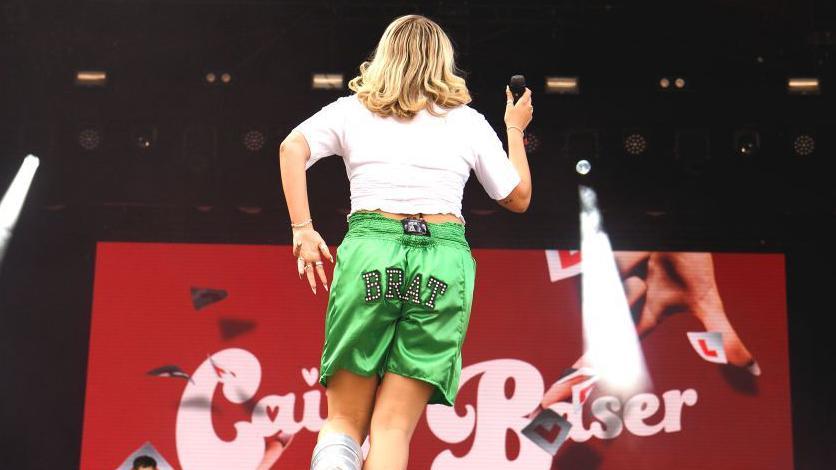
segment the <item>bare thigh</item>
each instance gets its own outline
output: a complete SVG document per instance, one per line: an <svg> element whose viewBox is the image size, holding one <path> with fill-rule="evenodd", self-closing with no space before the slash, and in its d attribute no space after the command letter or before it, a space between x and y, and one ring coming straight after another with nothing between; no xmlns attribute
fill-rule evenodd
<svg viewBox="0 0 836 470"><path fill-rule="evenodd" d="M404 433L407 437L411 436L421 416L426 405L434 390L434 386L426 382L387 372L383 378L375 404L372 419L372 440L375 430L394 430Z"/></svg>
<svg viewBox="0 0 836 470"><path fill-rule="evenodd" d="M328 413L328 419L322 431L329 432L342 432L350 435L361 444L368 433L378 382L377 374L367 377L350 372L344 369L339 369L328 380L328 386L326 390Z"/></svg>

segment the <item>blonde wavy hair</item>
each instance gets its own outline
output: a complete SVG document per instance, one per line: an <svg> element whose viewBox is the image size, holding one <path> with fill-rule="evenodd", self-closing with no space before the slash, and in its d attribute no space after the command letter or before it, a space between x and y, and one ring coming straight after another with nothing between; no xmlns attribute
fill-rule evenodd
<svg viewBox="0 0 836 470"><path fill-rule="evenodd" d="M442 116L447 113L434 110L433 103L444 109L449 109L472 101L461 71L456 68L452 43L440 26L422 15L404 15L393 20L385 30L372 56L359 66L359 75L349 81L348 87L369 110L384 117L392 116L409 120L425 107L433 116Z"/></svg>

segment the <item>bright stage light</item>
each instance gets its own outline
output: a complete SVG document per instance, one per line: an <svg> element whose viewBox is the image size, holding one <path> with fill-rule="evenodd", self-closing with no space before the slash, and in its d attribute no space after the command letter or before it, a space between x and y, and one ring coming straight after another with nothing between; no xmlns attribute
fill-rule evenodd
<svg viewBox="0 0 836 470"><path fill-rule="evenodd" d="M580 216L582 265L582 308L584 343L586 363L596 374L603 388L613 393L628 394L650 386L650 382L639 340L617 267L608 236L604 230L595 192L591 188L581 185L579 189L581 208Z"/></svg>
<svg viewBox="0 0 836 470"><path fill-rule="evenodd" d="M137 125L131 126L130 137L133 147L142 151L148 151L155 147L157 140L158 132L156 126Z"/></svg>
<svg viewBox="0 0 836 470"><path fill-rule="evenodd" d="M579 94L579 81L578 77L565 77L552 76L546 77L545 84L545 89L546 93L567 94Z"/></svg>
<svg viewBox="0 0 836 470"><path fill-rule="evenodd" d="M39 165L39 158L29 154L24 160L17 174L0 202L0 264L6 249L7 244L17 220L35 173Z"/></svg>
<svg viewBox="0 0 836 470"><path fill-rule="evenodd" d="M749 129L735 130L734 137L734 150L737 155L744 157L750 157L759 153L761 145L760 140L760 135L758 131Z"/></svg>
<svg viewBox="0 0 836 470"><path fill-rule="evenodd" d="M787 87L789 94L808 95L816 95L820 93L820 88L819 79L814 77L804 78L797 77L799 78L789 78L787 82Z"/></svg>
<svg viewBox="0 0 836 470"><path fill-rule="evenodd" d="M104 87L107 83L107 72L98 70L90 70L86 71L76 71L75 83L77 86L94 87Z"/></svg>
<svg viewBox="0 0 836 470"><path fill-rule="evenodd" d="M219 80L222 84L227 85L231 82L232 78L231 74L227 72L223 72L219 74L215 72L207 72L204 77L205 81L209 84L216 84Z"/></svg>
<svg viewBox="0 0 836 470"><path fill-rule="evenodd" d="M672 77L664 76L659 79L658 85L660 89L671 92L683 90L686 87L687 83L686 79L683 77Z"/></svg>
<svg viewBox="0 0 836 470"><path fill-rule="evenodd" d="M312 89L342 89L344 82L343 74L326 74L314 73L312 76Z"/></svg>

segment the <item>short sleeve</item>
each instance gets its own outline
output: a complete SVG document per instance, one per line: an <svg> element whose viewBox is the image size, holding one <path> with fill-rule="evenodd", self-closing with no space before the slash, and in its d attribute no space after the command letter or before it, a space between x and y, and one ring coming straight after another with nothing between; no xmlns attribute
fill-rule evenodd
<svg viewBox="0 0 836 470"><path fill-rule="evenodd" d="M508 157L498 136L482 114L475 112L474 117L475 123L472 136L475 161L473 167L474 173L486 192L492 199L497 200L507 197L519 183L521 179Z"/></svg>
<svg viewBox="0 0 836 470"><path fill-rule="evenodd" d="M322 108L297 126L293 130L298 131L305 137L311 152L310 158L307 160L305 168L307 169L320 159L332 155L344 156L343 142L346 102L349 97L341 97Z"/></svg>

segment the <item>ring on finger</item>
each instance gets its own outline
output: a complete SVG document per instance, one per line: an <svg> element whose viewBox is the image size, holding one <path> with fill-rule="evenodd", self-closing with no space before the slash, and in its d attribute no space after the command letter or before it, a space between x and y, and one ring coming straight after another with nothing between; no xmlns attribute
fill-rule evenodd
<svg viewBox="0 0 836 470"><path fill-rule="evenodd" d="M322 261L316 261L314 264L317 266L321 266L325 263Z"/></svg>
<svg viewBox="0 0 836 470"><path fill-rule="evenodd" d="M314 267L310 264L306 264L305 267L306 270L309 270L313 268Z"/></svg>

